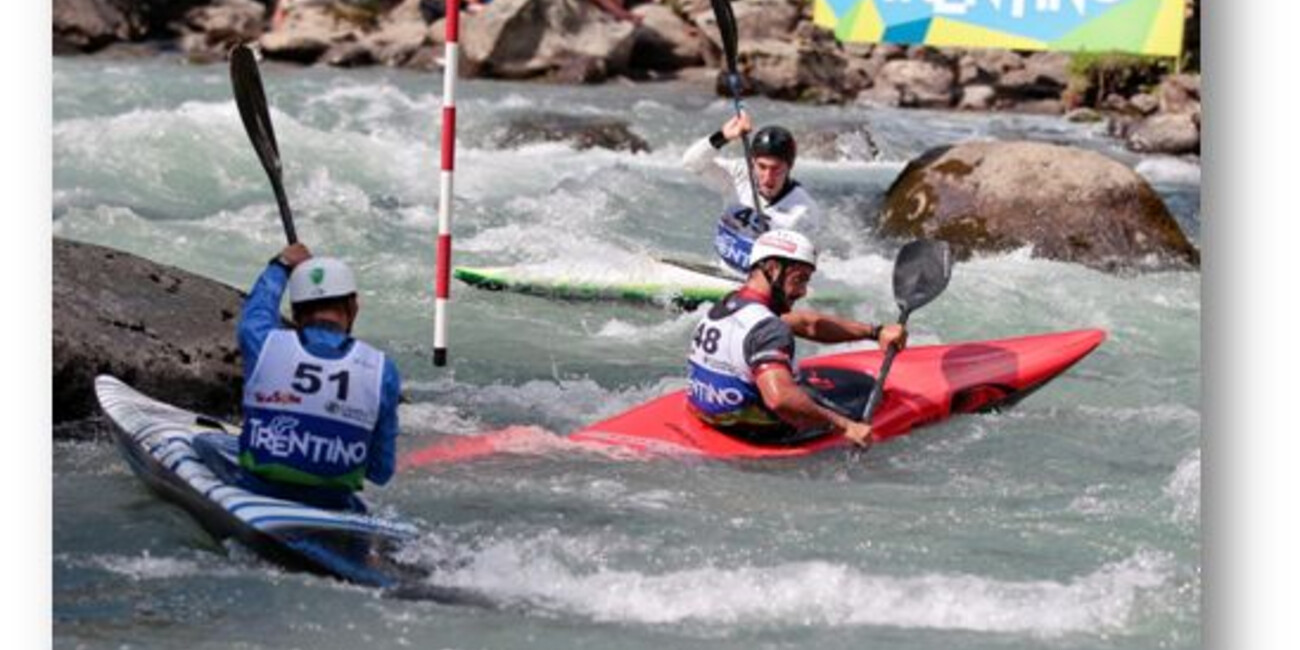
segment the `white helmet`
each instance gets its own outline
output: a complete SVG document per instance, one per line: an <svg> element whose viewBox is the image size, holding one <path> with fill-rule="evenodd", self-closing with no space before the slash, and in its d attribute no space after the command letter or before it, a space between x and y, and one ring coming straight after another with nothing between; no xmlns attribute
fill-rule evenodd
<svg viewBox="0 0 1300 650"><path fill-rule="evenodd" d="M764 260L774 258L804 263L816 268L817 260L817 250L813 243L804 235L792 230L770 230L756 239L750 254L749 263L751 269Z"/></svg>
<svg viewBox="0 0 1300 650"><path fill-rule="evenodd" d="M356 293L356 282L353 274L347 265L337 259L325 257L313 257L301 263L295 267L289 279L289 295L291 304L295 304L330 298L342 297Z"/></svg>

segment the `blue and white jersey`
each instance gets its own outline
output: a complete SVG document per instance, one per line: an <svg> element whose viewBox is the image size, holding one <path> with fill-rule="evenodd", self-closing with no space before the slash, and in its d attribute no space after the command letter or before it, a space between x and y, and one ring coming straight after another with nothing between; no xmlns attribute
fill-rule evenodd
<svg viewBox="0 0 1300 650"><path fill-rule="evenodd" d="M240 438L240 464L253 473L280 482L355 490L361 489L366 470L370 439L380 417L384 354L366 343L355 340L348 353L337 359L322 358L305 350L294 330L280 329L270 332L243 390L244 422Z"/></svg>
<svg viewBox="0 0 1300 650"><path fill-rule="evenodd" d="M764 304L746 297L742 291L731 294L707 313L694 331L688 362L689 387L688 400L696 414L706 421L717 426L779 424L779 420L764 404L755 379L755 369L767 363L780 363L792 369L794 339L789 327Z"/></svg>
<svg viewBox="0 0 1300 650"><path fill-rule="evenodd" d="M755 239L769 229L770 220L764 215L760 215L749 206L735 205L728 207L718 221L714 242L714 249L721 260L730 268L742 274L748 273L749 261Z"/></svg>

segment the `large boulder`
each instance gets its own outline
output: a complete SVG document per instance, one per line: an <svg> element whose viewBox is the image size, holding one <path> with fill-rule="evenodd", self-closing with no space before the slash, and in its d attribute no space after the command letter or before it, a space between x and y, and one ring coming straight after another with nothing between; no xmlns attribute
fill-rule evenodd
<svg viewBox="0 0 1300 650"><path fill-rule="evenodd" d="M1188 268L1199 266L1199 254L1151 186L1130 168L1093 151L1037 142L974 142L933 149L909 163L887 192L879 223L880 234L898 238L931 237L949 241L962 259L976 252L999 252L1032 245L1035 256L1077 263L1102 270Z"/></svg>
<svg viewBox="0 0 1300 650"><path fill-rule="evenodd" d="M214 61L223 59L232 47L238 44L257 40L264 31L266 8L262 3L251 0L215 0L212 4L195 8L186 13L181 29L181 47L191 60Z"/></svg>
<svg viewBox="0 0 1300 650"><path fill-rule="evenodd" d="M840 53L817 42L769 39L742 44L739 49L739 57L747 90L775 99L794 100L816 103L837 103L845 101L844 79L847 66L846 60ZM728 94L720 77L719 92Z"/></svg>
<svg viewBox="0 0 1300 650"><path fill-rule="evenodd" d="M1176 155L1200 153L1200 128L1195 114L1187 113L1159 113L1134 124L1126 133L1126 144L1130 150L1146 153L1161 153Z"/></svg>
<svg viewBox="0 0 1300 650"><path fill-rule="evenodd" d="M635 6L631 11L642 19L639 29L635 30L635 41L629 65L635 69L664 70L674 70L689 66L697 66L703 64L703 37L699 29L682 18L666 5L652 3Z"/></svg>
<svg viewBox="0 0 1300 650"><path fill-rule="evenodd" d="M866 124L858 121L850 121L796 134L799 158L847 162L871 162L879 159L881 154L880 148Z"/></svg>
<svg viewBox="0 0 1300 650"><path fill-rule="evenodd" d="M1056 99L1066 87L1070 79L1069 68L1071 58L1069 54L1058 52L1034 52L1023 59L1023 65L1017 68L1008 69L997 79L996 86L1000 96L1019 101L1023 100Z"/></svg>
<svg viewBox="0 0 1300 650"><path fill-rule="evenodd" d="M85 431L73 424L100 413L93 389L93 378L100 373L111 373L152 396L196 411L217 416L231 416L237 412L242 388L241 360L234 332L244 295L234 288L181 270L101 246L56 239L53 243L53 420L58 435L77 435Z"/></svg>
<svg viewBox="0 0 1300 650"><path fill-rule="evenodd" d="M344 44L358 42L366 30L366 26L336 11L332 4L291 4L282 27L263 34L259 40L262 52L268 58L303 63L314 63L334 47Z"/></svg>
<svg viewBox="0 0 1300 650"><path fill-rule="evenodd" d="M747 43L777 39L788 39L801 18L800 5L786 0L750 0L731 4L736 22L737 44L742 48ZM710 65L726 65L720 58L723 49L720 31L710 3L706 1L686 5L685 10L692 21L700 29L710 45L706 62Z"/></svg>
<svg viewBox="0 0 1300 650"><path fill-rule="evenodd" d="M957 74L953 67L930 60L907 58L887 61L880 70L871 87L858 95L857 101L864 104L873 105L930 108L948 108L957 100L957 89L955 85Z"/></svg>
<svg viewBox="0 0 1300 650"><path fill-rule="evenodd" d="M140 39L147 31L147 23L142 15L126 3L112 0L54 0L52 8L53 44L55 53L91 52L102 48L113 42Z"/></svg>
<svg viewBox="0 0 1300 650"><path fill-rule="evenodd" d="M112 43L173 36L176 25L192 8L210 3L212 0L54 0L52 5L53 49L56 54L96 51Z"/></svg>
<svg viewBox="0 0 1300 650"><path fill-rule="evenodd" d="M363 42L377 62L389 66L430 67L436 46L442 43L443 28L436 31L425 23L419 11L419 0L407 0L383 16L376 31L366 36Z"/></svg>
<svg viewBox="0 0 1300 650"><path fill-rule="evenodd" d="M1200 74L1176 74L1167 77L1161 81L1157 90L1159 111L1167 113L1198 113L1200 109Z"/></svg>
<svg viewBox="0 0 1300 650"><path fill-rule="evenodd" d="M516 79L546 77L594 82L626 71L635 40L634 27L630 22L617 20L587 0L494 0L472 20L463 23L460 42L461 53L468 68L483 76Z"/></svg>

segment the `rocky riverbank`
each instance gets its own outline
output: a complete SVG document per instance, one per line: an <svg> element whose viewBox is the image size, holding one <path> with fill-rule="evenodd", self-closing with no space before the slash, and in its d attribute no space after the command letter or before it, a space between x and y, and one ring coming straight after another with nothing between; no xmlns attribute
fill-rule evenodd
<svg viewBox="0 0 1300 650"><path fill-rule="evenodd" d="M810 3L793 0L738 0L734 4L739 36L739 59L745 92L784 100L980 111L1011 111L1059 114L1070 120L1107 120L1109 132L1135 151L1179 155L1200 154L1200 74L1169 74L1169 62L1115 55L1074 56L1060 53L839 43L829 32L812 25ZM53 37L55 54L93 53L106 50L135 54L178 49L193 62L220 62L234 43L256 42L267 59L340 66L380 65L430 70L440 68L445 23L432 10L441 3L416 0L282 0L277 13L274 0L54 0ZM618 16L588 0L493 0L487 4L469 4L461 19L461 76L538 80L561 83L599 83L616 77L637 80L684 78L703 80L723 95L721 44L709 0L633 3ZM1188 1L1186 62L1195 67L1199 58L1198 1Z"/></svg>
<svg viewBox="0 0 1300 650"><path fill-rule="evenodd" d="M219 417L232 417L238 410L242 379L241 360L235 338L235 325L243 300L243 293L221 283L113 249L56 238L53 242L53 419L56 437L79 438L98 436L106 431L93 390L94 376L108 372L145 392L186 408Z"/></svg>

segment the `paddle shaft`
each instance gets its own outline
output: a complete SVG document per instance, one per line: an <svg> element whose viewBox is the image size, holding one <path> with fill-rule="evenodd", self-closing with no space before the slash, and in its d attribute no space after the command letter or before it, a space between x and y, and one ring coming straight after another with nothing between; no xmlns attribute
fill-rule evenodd
<svg viewBox="0 0 1300 650"><path fill-rule="evenodd" d="M761 220L766 220L758 190L749 133L745 132L741 134L741 138L753 205ZM740 92L739 76L733 68L728 75L728 84L733 96L733 105L736 116L740 116L743 110Z"/></svg>
<svg viewBox="0 0 1300 650"><path fill-rule="evenodd" d="M887 349L876 381L863 411L860 421L869 424L872 416L882 400L885 381L891 369L894 359L899 351L897 347L891 344ZM910 313L909 309L902 309L897 324L905 326Z"/></svg>
<svg viewBox="0 0 1300 650"><path fill-rule="evenodd" d="M289 244L296 244L298 241L290 206L279 173L276 173L270 176L273 188L276 198L282 224L287 240Z"/></svg>
<svg viewBox="0 0 1300 650"><path fill-rule="evenodd" d="M732 96L735 113L738 118L744 112L741 96L740 76L738 70L738 40L736 20L729 0L710 0L721 38L728 72L727 77L727 86ZM741 137L754 209L762 221L766 220L761 204L755 176L752 151L748 133L742 133Z"/></svg>
<svg viewBox="0 0 1300 650"><path fill-rule="evenodd" d="M230 62L230 73L237 106L248 137L272 185L285 234L290 245L298 242L291 210L282 180L282 168L268 107L255 56L251 49L244 45L239 45L232 50Z"/></svg>

